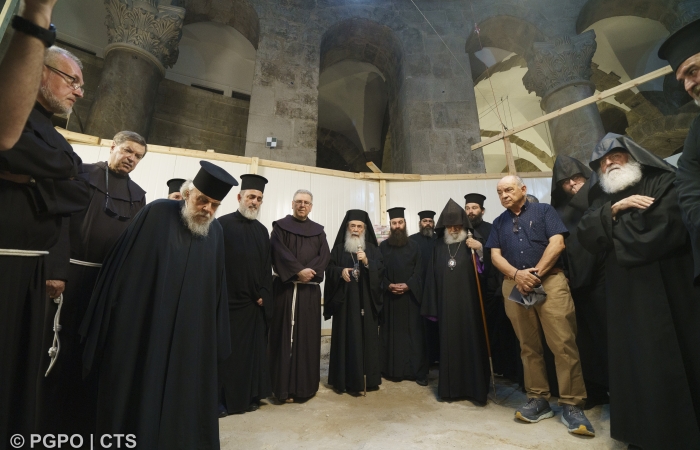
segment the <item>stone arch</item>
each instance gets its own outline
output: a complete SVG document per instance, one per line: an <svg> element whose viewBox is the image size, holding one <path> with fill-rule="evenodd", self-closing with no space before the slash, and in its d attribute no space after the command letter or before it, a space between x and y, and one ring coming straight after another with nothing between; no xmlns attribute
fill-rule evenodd
<svg viewBox="0 0 700 450"><path fill-rule="evenodd" d="M260 23L258 14L252 4L247 0L238 0L225 2L209 0L184 0L184 6L187 12L184 21L184 25L200 22L209 21L229 25L238 31L249 40L257 51L260 37Z"/></svg>
<svg viewBox="0 0 700 450"><path fill-rule="evenodd" d="M580 11L576 24L576 31L579 34L598 21L608 18L619 16L636 16L656 20L663 24L667 29L671 30L677 18L675 8L680 0L589 0Z"/></svg>
<svg viewBox="0 0 700 450"><path fill-rule="evenodd" d="M382 143L384 143L386 134L390 133L394 138L393 158L403 158L402 150L396 146L396 141L402 142L402 124L401 113L399 105L399 95L403 79L403 71L404 53L403 46L393 30L389 27L368 19L354 17L334 24L326 30L321 39L320 52L320 74L333 65L348 60L370 64L377 68L383 77L386 83L388 97L387 107L389 123L388 130L383 130ZM377 160L380 164L382 160L381 150L377 152L364 152L356 147L358 154L356 158L344 154L344 159L347 163L361 161L363 166L367 160ZM330 147L328 140L330 135L326 134L325 139L321 139L320 135L322 131L320 128L318 142L324 142L323 148L319 146L319 151ZM357 163L352 163L354 170L358 170ZM322 156L317 153L317 161L322 160ZM372 155L362 153L374 153Z"/></svg>
<svg viewBox="0 0 700 450"><path fill-rule="evenodd" d="M522 56L526 55L529 48L533 42L539 42L545 40L545 35L537 26L526 20L516 17L504 15L491 17L478 24L480 31L478 36L475 31L466 41L465 50L468 53L473 53L479 51L482 47L495 47L516 53Z"/></svg>
<svg viewBox="0 0 700 450"><path fill-rule="evenodd" d="M357 172L368 172L369 170L366 164L367 160L361 150L357 148L355 144L341 133L323 128L318 128L317 141L318 148L317 157L317 167L321 167L330 169Z"/></svg>

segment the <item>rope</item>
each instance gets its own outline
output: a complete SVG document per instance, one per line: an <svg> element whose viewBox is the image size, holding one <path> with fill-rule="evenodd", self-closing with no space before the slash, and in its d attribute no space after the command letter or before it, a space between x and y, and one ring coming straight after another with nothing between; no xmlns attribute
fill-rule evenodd
<svg viewBox="0 0 700 450"><path fill-rule="evenodd" d="M60 324L60 316L63 303L63 293L56 298L52 300L59 305L58 306L54 319L53 325L54 337L53 341L52 346L48 351L51 361L46 373L45 372L45 377L47 377L56 363L58 356L60 352L60 342L59 333L63 327Z"/></svg>
<svg viewBox="0 0 700 450"><path fill-rule="evenodd" d="M83 261L71 258L70 261L71 264L83 266L88 267L93 267L98 268L102 267L102 263L95 263Z"/></svg>
<svg viewBox="0 0 700 450"><path fill-rule="evenodd" d="M30 250L8 249L0 249L0 256L15 256L32 257L36 257L48 255L50 253L47 251Z"/></svg>

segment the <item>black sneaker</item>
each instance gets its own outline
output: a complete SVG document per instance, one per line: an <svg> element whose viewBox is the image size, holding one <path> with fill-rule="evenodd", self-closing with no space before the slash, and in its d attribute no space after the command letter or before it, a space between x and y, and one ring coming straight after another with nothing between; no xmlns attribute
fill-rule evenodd
<svg viewBox="0 0 700 450"><path fill-rule="evenodd" d="M570 405L563 405L561 420L568 428L569 433L586 436L595 436L595 432L591 424L585 415L581 407Z"/></svg>
<svg viewBox="0 0 700 450"><path fill-rule="evenodd" d="M554 413L550 406L548 401L543 398L530 398L526 404L516 410L515 417L520 420L531 423L539 422L540 420L553 417Z"/></svg>

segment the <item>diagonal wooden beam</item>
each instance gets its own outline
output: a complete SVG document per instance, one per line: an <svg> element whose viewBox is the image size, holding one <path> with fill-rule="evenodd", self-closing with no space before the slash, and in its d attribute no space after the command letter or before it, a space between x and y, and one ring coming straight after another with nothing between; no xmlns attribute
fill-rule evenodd
<svg viewBox="0 0 700 450"><path fill-rule="evenodd" d="M376 165L374 162L370 161L366 162L366 164L373 173L383 173Z"/></svg>
<svg viewBox="0 0 700 450"><path fill-rule="evenodd" d="M670 66L666 66L657 70L629 81L620 85L587 98L542 116L534 120L518 126L511 130L506 131L486 140L480 142L471 146L471 150L476 150L490 144L512 135L553 119L567 113L617 94L628 89L636 87L647 82L674 72Z"/></svg>

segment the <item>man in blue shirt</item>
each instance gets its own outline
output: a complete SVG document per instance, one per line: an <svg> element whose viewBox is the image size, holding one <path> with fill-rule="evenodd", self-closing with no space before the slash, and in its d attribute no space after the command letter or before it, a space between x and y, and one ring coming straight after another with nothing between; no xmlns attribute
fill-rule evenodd
<svg viewBox="0 0 700 450"><path fill-rule="evenodd" d="M563 407L561 419L570 433L594 437L595 432L582 410L587 395L582 375L576 339L575 309L567 281L559 263L559 257L565 248L564 239L569 233L551 204L532 203L526 199L527 189L520 177L507 175L496 186L501 203L506 209L494 222L486 247L491 249L492 262L505 276L502 288L506 312L520 341L526 391L529 399L527 403L516 410L515 417L523 421L532 423L555 416L548 403L550 393L540 337L542 330L555 358L560 397L559 402ZM515 286L524 297L541 284L547 294L544 300L529 308L508 299Z"/></svg>

